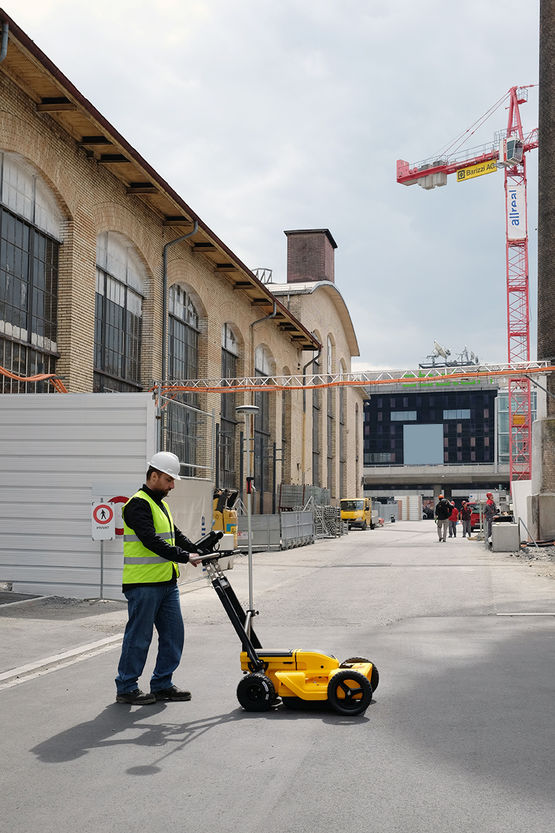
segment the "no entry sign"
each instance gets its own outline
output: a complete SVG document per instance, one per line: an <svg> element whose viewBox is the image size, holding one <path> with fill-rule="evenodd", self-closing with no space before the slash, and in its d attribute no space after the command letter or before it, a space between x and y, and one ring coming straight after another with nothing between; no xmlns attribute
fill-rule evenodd
<svg viewBox="0 0 555 833"><path fill-rule="evenodd" d="M115 536L115 518L113 506L108 502L103 500L93 500L91 520L92 524L92 536L93 540L112 540Z"/></svg>

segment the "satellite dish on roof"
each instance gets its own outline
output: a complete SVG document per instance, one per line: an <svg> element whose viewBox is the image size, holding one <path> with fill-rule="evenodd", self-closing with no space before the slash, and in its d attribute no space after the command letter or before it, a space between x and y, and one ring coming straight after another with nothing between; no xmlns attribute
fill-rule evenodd
<svg viewBox="0 0 555 833"><path fill-rule="evenodd" d="M450 351L442 347L438 342L434 340L434 349L436 350L437 354L445 358L450 354Z"/></svg>

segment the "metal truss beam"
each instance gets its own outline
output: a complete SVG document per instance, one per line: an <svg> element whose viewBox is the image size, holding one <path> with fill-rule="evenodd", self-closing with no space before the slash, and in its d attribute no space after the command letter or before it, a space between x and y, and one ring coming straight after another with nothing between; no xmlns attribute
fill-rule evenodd
<svg viewBox="0 0 555 833"><path fill-rule="evenodd" d="M505 363L419 369L371 370L353 373L319 374L308 375L296 374L281 376L222 378L208 378L160 381L155 384L154 389L161 393L185 391L195 391L211 393L235 393L239 391L262 390L271 391L336 387L368 387L397 384L404 387L414 387L421 384L425 387L429 382L450 384L459 379L462 385L467 380L482 380L486 382L496 379L504 383L506 379L553 372L555 368L546 361Z"/></svg>

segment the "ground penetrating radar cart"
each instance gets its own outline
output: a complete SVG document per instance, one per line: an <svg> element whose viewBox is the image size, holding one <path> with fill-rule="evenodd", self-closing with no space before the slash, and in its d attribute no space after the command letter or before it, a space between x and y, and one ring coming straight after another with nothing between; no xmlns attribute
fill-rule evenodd
<svg viewBox="0 0 555 833"><path fill-rule="evenodd" d="M339 714L352 716L362 714L371 702L379 681L378 670L371 660L361 657L352 657L340 663L334 656L312 651L290 649L284 650L264 649L252 627L252 618L258 611L244 610L218 563L221 554L215 550L221 533L212 531L195 543L211 582L241 642L242 648L240 660L244 675L237 686L237 699L246 711L267 711L282 704L287 707L298 708L311 704L326 703Z"/></svg>

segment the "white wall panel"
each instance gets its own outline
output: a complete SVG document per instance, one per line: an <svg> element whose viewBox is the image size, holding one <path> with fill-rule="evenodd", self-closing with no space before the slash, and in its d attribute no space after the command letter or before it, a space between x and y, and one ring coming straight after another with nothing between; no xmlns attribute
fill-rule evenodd
<svg viewBox="0 0 555 833"><path fill-rule="evenodd" d="M101 572L100 542L91 540L91 500L100 490L106 490L105 498L120 495L130 496L144 481L147 462L156 449L154 401L149 393L132 394L55 394L3 395L0 399L0 580L13 582L14 591L80 597L100 596ZM117 540L103 544L103 573L104 597L121 598L122 542Z"/></svg>
<svg viewBox="0 0 555 833"><path fill-rule="evenodd" d="M93 497L131 496L144 482L148 461L156 449L156 425L154 401L149 393L133 394L57 394L1 395L0 400L0 581L11 582L18 592L81 598L98 597L121 599L122 538L101 543L91 539L91 504ZM203 515L206 530L210 529L212 518L212 484L205 481L185 480L178 483L170 502L176 523L192 540L200 536ZM202 571L187 565L181 571L181 581L205 581ZM120 505L116 505L116 526L121 525Z"/></svg>

